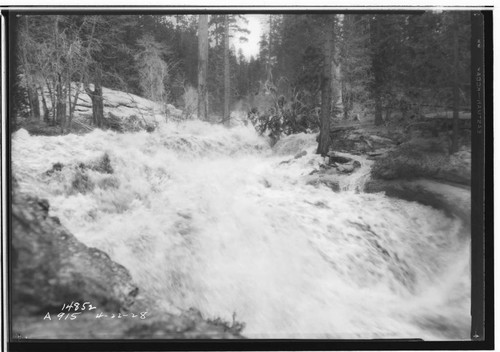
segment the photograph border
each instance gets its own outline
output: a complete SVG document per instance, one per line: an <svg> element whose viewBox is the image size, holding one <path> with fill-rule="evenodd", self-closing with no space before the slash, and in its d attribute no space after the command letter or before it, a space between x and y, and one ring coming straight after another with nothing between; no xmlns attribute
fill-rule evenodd
<svg viewBox="0 0 500 352"><path fill-rule="evenodd" d="M316 339L255 339L233 340L52 340L35 340L11 339L10 281L11 277L10 245L12 241L11 198L11 124L8 118L2 119L2 233L3 287L2 294L4 327L2 334L9 351L37 351L41 350L68 351L108 351L112 350L129 351L147 350L151 351L172 350L377 350L420 350L427 349L450 350L488 350L494 348L493 277L493 85L493 52L492 25L493 11L482 10L472 16L471 65L471 141L472 145L471 216L471 270L472 274L471 297L471 341L424 341L417 339L336 340ZM69 13L79 14L87 12L96 13L178 13L304 13L308 12L331 13L368 12L400 13L420 11L421 7L411 8L371 10L355 8L350 10L330 8L262 7L207 6L201 8L197 6L176 6L166 9L121 6L93 7L83 9L79 6L72 7L43 7L19 9L8 8L2 15L3 26L2 31L3 40L2 101L3 116L9 116L12 107L8 98L10 83L10 62L14 62L12 46L15 42L15 33L9 30L9 18L19 13Z"/></svg>

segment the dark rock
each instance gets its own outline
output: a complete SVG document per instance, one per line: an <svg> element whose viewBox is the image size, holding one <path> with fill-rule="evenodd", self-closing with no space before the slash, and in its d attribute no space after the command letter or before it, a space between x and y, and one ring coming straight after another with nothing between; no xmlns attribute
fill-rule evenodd
<svg viewBox="0 0 500 352"><path fill-rule="evenodd" d="M64 165L62 163L58 162L54 164L53 164L52 168L44 173L46 174L44 175L50 176L56 172L60 172L63 169Z"/></svg>
<svg viewBox="0 0 500 352"><path fill-rule="evenodd" d="M136 318L127 317L117 318L101 318L97 319L95 311L83 313L74 320L60 320L54 314L51 321L45 320L41 317L22 317L15 322L13 330L13 336L30 339L36 338L45 339L230 339L243 338L240 333L242 324L237 322L231 325L220 320L210 321L204 320L200 313L192 309L177 316L169 314L158 314L150 305L150 309L139 308L135 310L133 306L130 311L136 313ZM147 312L144 319L140 319L140 313Z"/></svg>
<svg viewBox="0 0 500 352"><path fill-rule="evenodd" d="M45 215L47 215L49 210L50 206L49 202L45 199L42 199L38 201L38 203L43 211L45 212Z"/></svg>
<svg viewBox="0 0 500 352"><path fill-rule="evenodd" d="M312 177L308 177L306 180L306 184L311 185L317 187L320 185L324 185L331 189L331 190L335 192L339 192L340 190L339 182L332 177L328 175L323 175L319 174Z"/></svg>
<svg viewBox="0 0 500 352"><path fill-rule="evenodd" d="M316 201L318 202L313 203L306 201L305 202L314 206L318 208L325 209L330 209L330 207L328 205L321 201Z"/></svg>
<svg viewBox="0 0 500 352"><path fill-rule="evenodd" d="M82 167L79 167L75 173L71 186L73 191L75 191L84 194L93 190L95 186L93 182L90 179L88 175Z"/></svg>
<svg viewBox="0 0 500 352"><path fill-rule="evenodd" d="M115 177L111 176L112 177L107 177L102 179L98 181L97 186L103 189L108 189L112 188L116 189L119 188L120 182L119 184L119 180Z"/></svg>
<svg viewBox="0 0 500 352"><path fill-rule="evenodd" d="M108 113L108 118L103 119L103 122L104 126L112 130L119 132L124 132L123 122L121 118L115 115L111 112Z"/></svg>
<svg viewBox="0 0 500 352"><path fill-rule="evenodd" d="M471 199L470 188L459 185L453 185L426 179L410 180L376 180L372 179L365 184L365 192L369 193L384 192L387 196L402 199L409 201L415 201L424 205L427 205L443 211L449 216L455 216L461 219L468 230L470 228L471 214Z"/></svg>
<svg viewBox="0 0 500 352"><path fill-rule="evenodd" d="M48 202L15 192L13 197L12 216L12 245L15 259L12 263L13 305L13 316L38 314L58 308L72 301L88 301L101 309L119 311L130 306L138 289L131 281L130 275L125 268L114 262L103 252L97 249L89 248L80 242L53 218L48 216Z"/></svg>
<svg viewBox="0 0 500 352"><path fill-rule="evenodd" d="M376 159L373 165L371 174L374 179L382 179L387 180L404 179L431 178L448 182L459 183L465 185L470 185L471 173L471 159L470 152L465 150L452 155L442 151L440 143L431 139L415 139L402 145L384 155Z"/></svg>
<svg viewBox="0 0 500 352"><path fill-rule="evenodd" d="M108 154L104 152L104 155L94 163L90 165L90 169L94 170L95 171L103 173L112 174L114 171L111 165L111 162Z"/></svg>
<svg viewBox="0 0 500 352"><path fill-rule="evenodd" d="M332 151L328 153L329 158L329 162L328 166L335 170L339 173L348 174L353 172L361 166L360 162L350 158L337 155L335 152Z"/></svg>
<svg viewBox="0 0 500 352"><path fill-rule="evenodd" d="M343 157L338 155L337 156L335 152L329 152L328 154L329 158L329 162L330 164L334 163L338 163L343 164L347 163L353 160L353 159L347 157Z"/></svg>
<svg viewBox="0 0 500 352"><path fill-rule="evenodd" d="M370 149L374 149L373 145L372 144L369 140L370 139L365 138L362 134L359 138L359 140L367 144L367 145Z"/></svg>
<svg viewBox="0 0 500 352"><path fill-rule="evenodd" d="M368 152L365 154L373 159L374 159L378 157L382 157L382 156L386 155L387 151L388 150L376 150L372 152Z"/></svg>
<svg viewBox="0 0 500 352"><path fill-rule="evenodd" d="M400 133L392 129L389 133L382 129L376 129L372 126L368 125L360 125L356 126L336 126L331 132L331 149L339 151L344 151L351 154L363 154L382 148L392 148L398 143L397 141L400 137Z"/></svg>
<svg viewBox="0 0 500 352"><path fill-rule="evenodd" d="M72 184L72 189L76 191L84 194L88 192L93 190L95 185L93 183L90 179L87 173L88 169L98 172L108 174L114 173L109 156L106 152L102 157L92 163L86 164L82 162L77 165L75 173L73 177ZM45 172L45 175L52 176L56 172L61 171L65 166L61 163L58 162L53 165L52 169Z"/></svg>
<svg viewBox="0 0 500 352"><path fill-rule="evenodd" d="M337 169L340 173L348 174L353 172L362 165L358 162L359 161L353 160L351 162L344 164L338 166Z"/></svg>
<svg viewBox="0 0 500 352"><path fill-rule="evenodd" d="M391 139L386 137L382 137L377 135L370 135L369 134L368 139L372 141L373 144L377 146L377 148L386 147L391 147L391 146L396 144L396 142Z"/></svg>
<svg viewBox="0 0 500 352"><path fill-rule="evenodd" d="M303 156L307 155L307 151L304 150L304 151L298 153L293 157L296 159L303 157Z"/></svg>
<svg viewBox="0 0 500 352"><path fill-rule="evenodd" d="M79 162L77 166L73 166L74 172L71 183L71 192L76 192L84 194L93 190L95 186L88 173L88 170L90 170L106 174L113 174L114 172L109 156L106 152L102 157L90 163ZM118 188L118 182L115 178L100 179L98 186L102 188ZM45 175L51 176L56 172L61 171L65 166L61 163L57 163L53 165L52 169L45 172Z"/></svg>

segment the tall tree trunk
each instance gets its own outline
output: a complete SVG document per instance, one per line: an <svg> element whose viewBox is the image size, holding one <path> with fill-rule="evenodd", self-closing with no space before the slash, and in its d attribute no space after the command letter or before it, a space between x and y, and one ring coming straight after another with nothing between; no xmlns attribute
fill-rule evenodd
<svg viewBox="0 0 500 352"><path fill-rule="evenodd" d="M49 122L50 118L50 114L45 97L45 95L41 86L40 88L41 95L42 99L43 113L43 121L45 122Z"/></svg>
<svg viewBox="0 0 500 352"><path fill-rule="evenodd" d="M103 112L103 104L102 87L100 83L96 83L95 88L91 96L92 103L93 121L96 126L100 128L103 126L104 113Z"/></svg>
<svg viewBox="0 0 500 352"><path fill-rule="evenodd" d="M377 14L375 16L374 23L370 30L370 33L372 37L372 44L374 47L373 53L374 53L373 59L374 87L375 113L375 125L380 125L383 123L382 106L382 88L383 84L382 80L382 50L381 46L380 19Z"/></svg>
<svg viewBox="0 0 500 352"><path fill-rule="evenodd" d="M38 94L36 88L30 84L29 84L27 88L28 97L30 110L30 118L33 119L40 119L40 107Z"/></svg>
<svg viewBox="0 0 500 352"><path fill-rule="evenodd" d="M46 84L47 82L47 87L49 94L51 102L52 118L52 124L56 125L56 105L55 94L51 87L51 85L49 81L47 79Z"/></svg>
<svg viewBox="0 0 500 352"><path fill-rule="evenodd" d="M43 117L41 113L41 110L40 99L36 85L33 85L33 104L35 108L35 118L36 118L41 121L43 121Z"/></svg>
<svg viewBox="0 0 500 352"><path fill-rule="evenodd" d="M26 90L28 103L29 109L29 116L32 121L34 118L34 111L33 104L32 93L30 88L29 85L26 85Z"/></svg>
<svg viewBox="0 0 500 352"><path fill-rule="evenodd" d="M458 142L459 128L459 55L458 30L458 26L454 26L453 35L453 116L452 139L450 149L450 154L456 153L459 148ZM458 23L458 15L455 19L456 23Z"/></svg>
<svg viewBox="0 0 500 352"><path fill-rule="evenodd" d="M59 71L57 71L57 78L54 83L55 83L56 115L55 117L57 122L61 128L61 133L64 133L65 122L66 118L66 105L65 98L63 95L63 89L61 67L59 67ZM59 16L56 14L54 24L54 38L55 52L60 56L59 49L59 32L58 30ZM60 63L59 58L55 61L59 64Z"/></svg>
<svg viewBox="0 0 500 352"><path fill-rule="evenodd" d="M324 62L323 73L321 81L321 109L320 132L317 153L323 156L326 156L329 150L330 144L330 112L332 99L331 88L331 77L333 53L332 54L333 40L333 25L334 19L332 15L327 15L325 19L325 33L323 53L324 59L323 57Z"/></svg>
<svg viewBox="0 0 500 352"><path fill-rule="evenodd" d="M104 115L103 108L103 102L102 87L100 78L96 81L95 86L92 103L93 103L93 114L96 125L100 128L104 127L103 126Z"/></svg>
<svg viewBox="0 0 500 352"><path fill-rule="evenodd" d="M104 116L103 107L103 103L102 86L100 68L97 68L96 72L96 76L94 84L94 88L93 92L87 85L85 88L86 93L88 94L91 99L92 103L92 123L96 126L100 128L103 126Z"/></svg>
<svg viewBox="0 0 500 352"><path fill-rule="evenodd" d="M335 47L335 41L332 45L332 54L331 81L332 97L332 101L334 117L336 117L337 112L341 111L342 112L344 111L342 93L342 85L341 66L340 62L336 62L335 55L336 50Z"/></svg>
<svg viewBox="0 0 500 352"><path fill-rule="evenodd" d="M224 39L224 113L223 120L228 127L230 124L230 80L229 57L229 15L225 15L224 20L224 28L225 32Z"/></svg>
<svg viewBox="0 0 500 352"><path fill-rule="evenodd" d="M66 126L67 131L70 132L71 130L71 128L73 113L71 98L71 82L70 75L68 72L67 77L67 89L68 109L68 118Z"/></svg>
<svg viewBox="0 0 500 352"><path fill-rule="evenodd" d="M57 120L61 128L61 133L64 133L64 129L66 122L66 107L65 96L64 96L61 76L59 73L58 77L57 90L56 89L57 95Z"/></svg>
<svg viewBox="0 0 500 352"><path fill-rule="evenodd" d="M22 54L22 59L25 79L26 85L26 90L28 97L28 102L30 113L30 118L35 119L40 118L40 109L38 95L36 90L36 86L33 81L32 72L28 58L28 50L25 43L21 48ZM29 35L29 22L28 17L30 16L25 16L25 24L28 37Z"/></svg>
<svg viewBox="0 0 500 352"><path fill-rule="evenodd" d="M267 76L267 80L270 81L272 80L271 65L271 60L272 54L271 56L272 40L272 14L270 14L269 17L269 35L268 52L267 65L266 72Z"/></svg>
<svg viewBox="0 0 500 352"><path fill-rule="evenodd" d="M81 88L81 82L77 82L76 91L73 99L73 103L70 106L70 126L78 100Z"/></svg>
<svg viewBox="0 0 500 352"><path fill-rule="evenodd" d="M383 123L382 110L383 110L382 103L381 99L380 94L376 93L375 100L375 125L379 126L380 125Z"/></svg>
<svg viewBox="0 0 500 352"><path fill-rule="evenodd" d="M215 47L217 48L219 45L219 23L217 20L215 23L215 39L216 43Z"/></svg>
<svg viewBox="0 0 500 352"><path fill-rule="evenodd" d="M341 87L341 97L343 109L343 119L346 120L349 118L350 113L352 109L351 102L351 88L350 84L346 80L346 75L342 74ZM351 31L354 23L354 15L344 15L343 24L344 31ZM344 72L346 66L342 66L342 73Z"/></svg>
<svg viewBox="0 0 500 352"><path fill-rule="evenodd" d="M208 107L207 84L208 53L208 15L199 15L198 36L198 104L197 108L198 114L198 118L202 120L207 120L208 116Z"/></svg>

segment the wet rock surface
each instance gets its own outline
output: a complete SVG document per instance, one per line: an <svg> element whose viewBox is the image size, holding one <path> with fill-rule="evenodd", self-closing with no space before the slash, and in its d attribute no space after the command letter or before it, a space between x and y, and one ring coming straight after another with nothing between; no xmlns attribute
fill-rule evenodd
<svg viewBox="0 0 500 352"><path fill-rule="evenodd" d="M368 181L365 187L365 191L369 193L385 192L386 196L398 198L410 201L415 201L425 205L431 206L437 209L442 210L449 216L457 217L461 219L466 229L470 230L471 212L471 194L469 188L458 184L453 185L431 180L422 179L416 180L372 180Z"/></svg>
<svg viewBox="0 0 500 352"><path fill-rule="evenodd" d="M339 182L336 177L327 174L315 173L317 174L310 175L306 177L306 184L317 187L321 185L323 185L329 188L333 191L338 192L340 191L340 187Z"/></svg>
<svg viewBox="0 0 500 352"><path fill-rule="evenodd" d="M426 145L424 141L406 143L399 148L390 152L376 160L372 170L372 178L384 180L407 179L427 178L469 186L471 178L471 155L469 150L463 150L451 155L441 150L430 141Z"/></svg>
<svg viewBox="0 0 500 352"><path fill-rule="evenodd" d="M393 133L391 137L387 136L385 131L379 130L375 130L370 126L337 126L331 130L332 149L338 151L344 151L353 154L360 154L377 153L378 150L392 148L401 143L402 136L398 133Z"/></svg>
<svg viewBox="0 0 500 352"><path fill-rule="evenodd" d="M102 128L108 129L121 133L143 131L151 132L156 129L158 122L167 118L175 120L183 118L183 112L170 104L162 104L154 102L136 95L115 90L103 87L103 115ZM78 97L71 128L71 133L84 134L90 132L95 128L92 124L92 103L88 94L81 93L84 89L80 86L80 93ZM61 127L53 123L48 124L39 120L25 119L20 119L18 128L24 128L34 135L39 135L54 136L62 134ZM46 89L44 92L49 108L51 102L49 93ZM73 83L72 92L72 101L77 90L77 85Z"/></svg>
<svg viewBox="0 0 500 352"><path fill-rule="evenodd" d="M79 301L90 301L106 310L118 310L129 307L133 302L138 289L132 282L130 275L125 268L114 262L103 252L97 249L88 247L80 242L62 226L57 218L48 216L49 206L47 201L14 192L12 212L12 239L13 311L14 315L34 314L61 307L64 302Z"/></svg>
<svg viewBox="0 0 500 352"><path fill-rule="evenodd" d="M96 313L84 313L74 320L59 320L56 315L52 315L52 320L44 320L40 317L20 317L16 320L13 333L14 337L30 339L38 338L43 339L213 339L228 339L243 338L239 333L239 326L231 326L225 323L218 323L210 322L202 318L199 312L193 310L185 312L180 315L159 314L149 310L144 319L141 319L141 312L135 318L131 318L130 314L126 317L112 319L108 317L96 318Z"/></svg>
<svg viewBox="0 0 500 352"><path fill-rule="evenodd" d="M48 201L18 192L15 180L12 198L12 225L11 242L12 284L11 299L13 336L32 338L83 339L96 338L239 338L243 325L239 323L211 322L204 320L198 312L193 310L176 315L158 313L155 305L142 294L134 283L128 270L110 259L106 253L98 249L88 247L79 241L61 225L59 219L48 215L50 206ZM83 312L74 319L58 319L57 314L61 313L62 306L71 302L89 302L97 309ZM136 318L109 318L113 315L135 313ZM107 314L108 318L96 318L97 313ZM139 312L147 312L142 320ZM44 319L47 313L51 314L51 319Z"/></svg>
<svg viewBox="0 0 500 352"><path fill-rule="evenodd" d="M332 130L332 150L337 151L345 151L352 154L362 154L374 161L371 171L370 179L365 185L365 191L369 193L384 192L387 196L421 203L443 211L449 216L454 216L462 219L465 228L470 228L471 205L470 192L471 170L471 156L470 149L465 142L459 152L449 155L450 140L447 134L449 126L441 124L438 120L429 119L423 122L414 122L403 129L395 127L392 132L386 128L377 128L373 126L338 126ZM331 152L330 163L339 165L338 171L343 172L342 168L349 164L346 158L335 156L336 152ZM463 124L467 129L467 121L463 120ZM351 166L346 171L351 173ZM465 138L463 134L461 129L461 138Z"/></svg>

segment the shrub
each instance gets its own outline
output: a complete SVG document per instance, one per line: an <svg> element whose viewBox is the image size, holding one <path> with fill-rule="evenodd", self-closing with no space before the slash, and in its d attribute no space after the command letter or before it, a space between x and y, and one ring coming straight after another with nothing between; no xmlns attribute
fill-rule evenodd
<svg viewBox="0 0 500 352"><path fill-rule="evenodd" d="M283 134L287 135L305 132L306 133L314 131L319 127L317 109L306 105L301 102L296 94L289 102L283 95L278 96L272 92L272 94L275 103L263 112L259 112L255 107L248 113L248 117L257 131L262 135L266 134L272 140L272 144L276 143Z"/></svg>

